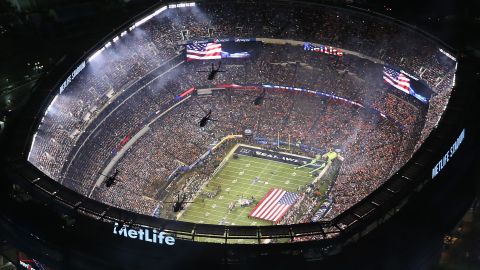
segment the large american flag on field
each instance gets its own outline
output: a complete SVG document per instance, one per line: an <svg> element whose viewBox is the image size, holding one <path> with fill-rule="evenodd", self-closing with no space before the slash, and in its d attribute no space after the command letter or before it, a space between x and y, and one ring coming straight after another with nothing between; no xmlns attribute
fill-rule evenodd
<svg viewBox="0 0 480 270"><path fill-rule="evenodd" d="M275 222L276 223L284 216L287 211L297 200L299 196L298 194L280 189L274 189L270 190L267 194L257 205L250 213L249 216L252 217Z"/></svg>
<svg viewBox="0 0 480 270"><path fill-rule="evenodd" d="M186 54L187 60L202 60L221 59L222 49L222 45L218 43L203 43L199 44L188 44L186 47Z"/></svg>
<svg viewBox="0 0 480 270"><path fill-rule="evenodd" d="M383 78L385 82L402 91L408 94L410 94L410 79L402 73L398 71L388 67L384 66L383 74Z"/></svg>

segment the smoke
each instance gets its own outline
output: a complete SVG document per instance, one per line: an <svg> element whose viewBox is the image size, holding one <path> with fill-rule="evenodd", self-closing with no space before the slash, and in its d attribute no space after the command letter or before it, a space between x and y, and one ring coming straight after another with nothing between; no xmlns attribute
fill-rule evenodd
<svg viewBox="0 0 480 270"><path fill-rule="evenodd" d="M190 8L186 11L190 13L191 13L197 22L204 24L210 24L211 22L210 18L208 17L206 13L205 13L197 6Z"/></svg>

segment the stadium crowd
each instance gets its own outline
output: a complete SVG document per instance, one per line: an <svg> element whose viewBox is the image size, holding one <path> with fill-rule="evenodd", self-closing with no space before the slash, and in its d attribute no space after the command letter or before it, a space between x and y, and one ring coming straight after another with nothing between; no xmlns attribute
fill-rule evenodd
<svg viewBox="0 0 480 270"><path fill-rule="evenodd" d="M404 164L436 125L449 98L454 72L455 63L439 52L435 43L397 25L368 15L334 8L316 8L262 4L228 4L199 6L189 9L169 9L122 38L89 62L86 67L51 104L39 128L28 159L52 178L81 193L113 205L150 215L158 204L158 191L169 188L170 183L165 181L176 168L191 164L215 142L229 134L242 134L245 129L253 129L254 135L274 141L278 137L322 149L339 149L345 159L331 193L333 204L325 219L334 217L367 195ZM229 89L214 91L212 95L200 96L194 95L180 102L174 98L190 87L211 87L212 83L196 72L210 63L196 62L184 63L180 43L190 40L233 36L287 39L320 43L356 52L419 75L435 91L428 107L386 85L382 80L382 65L360 56L349 54L340 57L304 51L302 47L264 43L254 57L247 59L232 59L224 61L227 72L219 74L213 83L257 85L264 83L307 88L338 96L362 104L365 108L340 100L303 92L275 89L268 89L262 106L254 106L251 101L263 91L258 85L251 90ZM96 185L102 171L134 135L144 127L149 130L125 152L115 167L120 171L119 184L110 189ZM185 187L187 193L195 194L201 185L207 182L215 167L211 161L201 173L192 173ZM214 120L204 128L198 128L198 120L211 108ZM417 44L407 48L401 45L407 40Z"/></svg>

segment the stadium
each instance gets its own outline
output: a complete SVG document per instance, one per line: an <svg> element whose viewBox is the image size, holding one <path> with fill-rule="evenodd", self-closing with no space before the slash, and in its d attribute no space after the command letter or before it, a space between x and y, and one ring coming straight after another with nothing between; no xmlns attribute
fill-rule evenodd
<svg viewBox="0 0 480 270"><path fill-rule="evenodd" d="M53 225L41 225L38 219L31 236L53 233L61 228L63 237L81 242L71 256L85 249L134 268L139 265L133 258L141 256L144 264L158 262L172 267L181 260L180 249L194 259L230 264L282 256L299 261L318 261L340 252L343 248L367 235L395 215L410 199L443 174L469 139L464 116L469 96L457 87L458 60L455 50L435 38L400 21L360 9L300 2L233 2L197 1L199 2L158 4L112 32L89 51L78 56L74 63L49 76L42 86L42 94L31 100L29 110L9 135L12 139L7 147L3 171L15 184L10 188L48 208ZM91 269L102 260L67 266L71 269ZM132 258L119 258L115 254L130 253ZM53 248L46 257L56 261Z"/></svg>

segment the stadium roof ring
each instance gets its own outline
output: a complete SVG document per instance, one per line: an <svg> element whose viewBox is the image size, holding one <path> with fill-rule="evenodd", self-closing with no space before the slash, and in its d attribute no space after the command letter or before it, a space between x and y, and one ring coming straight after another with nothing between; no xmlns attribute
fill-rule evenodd
<svg viewBox="0 0 480 270"><path fill-rule="evenodd" d="M296 2L287 10L284 2L272 3L267 6L231 3L220 6L202 2L160 4L155 6L118 28L88 52L77 58L64 75L66 62L40 84L37 96L32 99L14 129L6 129L9 140L4 170L9 178L38 200L47 203L60 212L87 219L118 236L139 239L138 234L154 234L153 241L167 245L175 238L176 242L207 242L227 244L251 244L312 242L326 246L344 242L377 227L402 206L413 194L439 174L468 136L460 121L466 96L456 86L457 60L448 46L403 22L361 10ZM423 51L401 47L405 40L416 43ZM298 209L313 205L308 214L298 217ZM264 18L251 10L265 8ZM236 22L247 15L252 17L241 25ZM104 186L108 180L114 181L113 188ZM196 71L207 71L211 79ZM348 183L356 183L350 188L344 186ZM157 148L165 151L148 152ZM174 205L178 211L168 209Z"/></svg>

